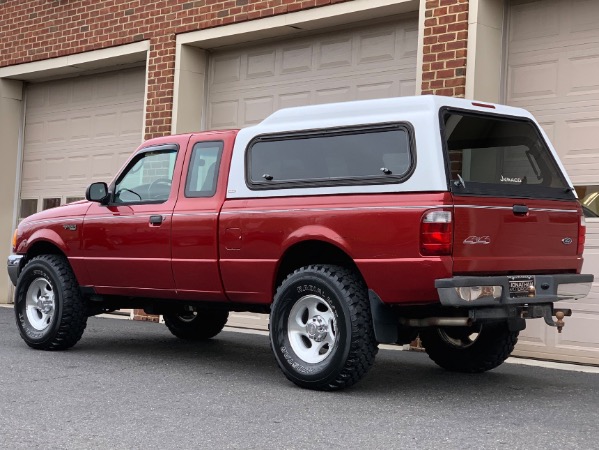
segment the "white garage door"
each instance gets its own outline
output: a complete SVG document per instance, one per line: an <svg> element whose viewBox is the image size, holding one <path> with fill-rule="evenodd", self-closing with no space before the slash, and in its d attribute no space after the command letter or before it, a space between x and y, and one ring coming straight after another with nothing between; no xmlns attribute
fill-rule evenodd
<svg viewBox="0 0 599 450"><path fill-rule="evenodd" d="M510 5L507 62L506 103L530 110L540 122L556 147L581 198L591 208L597 210L599 185L599 2L592 0L553 0L531 1L513 0ZM595 274L596 280L591 295L582 301L558 304L573 310L573 317L567 320L562 335L538 321L529 322L529 329L522 333L517 354L579 362L599 364L599 219L587 219L588 231L583 272Z"/></svg>
<svg viewBox="0 0 599 450"><path fill-rule="evenodd" d="M207 129L247 126L257 123L276 110L286 107L353 100L415 95L417 36L417 17L399 18L392 22L340 31L323 33L313 36L219 52L212 55L209 61L208 114Z"/></svg>
<svg viewBox="0 0 599 450"><path fill-rule="evenodd" d="M123 162L142 141L145 69L138 68L27 85L26 102L25 132L21 190L21 203L20 216L24 217L35 212L82 198L89 183L93 181L110 181Z"/></svg>
<svg viewBox="0 0 599 450"><path fill-rule="evenodd" d="M411 95L415 95L416 61L418 24L416 16L403 16L391 22L338 31L218 52L210 57L209 64L207 129L242 127L258 123L273 112L281 108L313 104ZM246 313L232 313L228 323L232 326L267 330L268 319L266 315Z"/></svg>

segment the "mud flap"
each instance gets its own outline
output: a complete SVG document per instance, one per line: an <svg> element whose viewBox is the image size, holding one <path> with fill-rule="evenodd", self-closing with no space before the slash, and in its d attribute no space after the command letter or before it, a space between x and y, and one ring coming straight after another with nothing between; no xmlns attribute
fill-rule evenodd
<svg viewBox="0 0 599 450"><path fill-rule="evenodd" d="M396 311L388 305L384 304L378 295L374 291L369 289L369 297L373 326L376 340L380 343L389 344L395 344L398 340L398 317Z"/></svg>

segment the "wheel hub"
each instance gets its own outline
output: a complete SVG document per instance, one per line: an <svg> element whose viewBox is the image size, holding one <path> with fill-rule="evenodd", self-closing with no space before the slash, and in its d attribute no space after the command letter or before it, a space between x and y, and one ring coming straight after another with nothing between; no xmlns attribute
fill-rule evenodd
<svg viewBox="0 0 599 450"><path fill-rule="evenodd" d="M289 318L287 326L287 333L290 345L294 352L303 362L311 364L320 363L330 356L336 347L337 337L337 319L329 304L320 296L309 294L297 300L289 312Z"/></svg>
<svg viewBox="0 0 599 450"><path fill-rule="evenodd" d="M317 342L322 342L326 337L328 333L328 328L327 323L321 315L317 315L307 322L306 329L309 338Z"/></svg>
<svg viewBox="0 0 599 450"><path fill-rule="evenodd" d="M37 305L40 311L44 314L48 314L53 311L54 304L53 299L52 299L47 295L42 295L38 300Z"/></svg>
<svg viewBox="0 0 599 450"><path fill-rule="evenodd" d="M42 331L48 328L54 315L55 309L55 304L56 300L54 291L49 281L42 277L37 277L29 286L26 294L25 307L26 316L30 324L35 330Z"/></svg>

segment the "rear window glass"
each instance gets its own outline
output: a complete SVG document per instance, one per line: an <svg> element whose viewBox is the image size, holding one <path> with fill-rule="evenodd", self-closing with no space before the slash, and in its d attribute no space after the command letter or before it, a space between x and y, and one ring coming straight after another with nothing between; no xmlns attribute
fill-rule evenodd
<svg viewBox="0 0 599 450"><path fill-rule="evenodd" d="M499 116L472 114L448 110L443 113L443 129L450 167L450 186L454 193L500 196L570 199L574 197L551 153L534 123L528 120L504 118Z"/></svg>
<svg viewBox="0 0 599 450"><path fill-rule="evenodd" d="M309 184L327 185L396 183L406 178L412 169L413 163L410 127L404 125L394 124L369 128L321 130L294 134L264 136L260 137L251 144L248 152L248 176L250 186L254 188L287 187Z"/></svg>

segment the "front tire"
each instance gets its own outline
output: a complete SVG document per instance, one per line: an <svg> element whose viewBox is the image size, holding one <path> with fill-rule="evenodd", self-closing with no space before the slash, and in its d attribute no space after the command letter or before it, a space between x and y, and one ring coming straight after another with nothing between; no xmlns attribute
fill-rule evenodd
<svg viewBox="0 0 599 450"><path fill-rule="evenodd" d="M87 319L87 305L80 293L76 279L66 258L59 255L42 255L31 259L24 268L18 279L15 294L15 302L14 307L17 325L21 336L28 346L36 349L49 350L63 350L74 346L80 339L86 327Z"/></svg>
<svg viewBox="0 0 599 450"><path fill-rule="evenodd" d="M276 292L270 315L270 334L271 346L279 366L287 378L298 386L316 390L336 390L351 386L365 376L374 363L378 347L374 334L367 290L362 280L352 271L339 266L327 265L312 265L298 269L286 278Z"/></svg>
<svg viewBox="0 0 599 450"><path fill-rule="evenodd" d="M421 341L425 350L431 359L439 366L450 371L468 373L481 373L495 368L502 364L511 354L518 339L518 331L510 331L507 322L492 322L466 327L444 327L424 329L420 334Z"/></svg>
<svg viewBox="0 0 599 450"><path fill-rule="evenodd" d="M166 326L173 335L181 339L190 340L206 340L215 336L221 332L227 322L229 314L228 310L210 309L199 309L193 311L177 314L167 314L163 315Z"/></svg>

